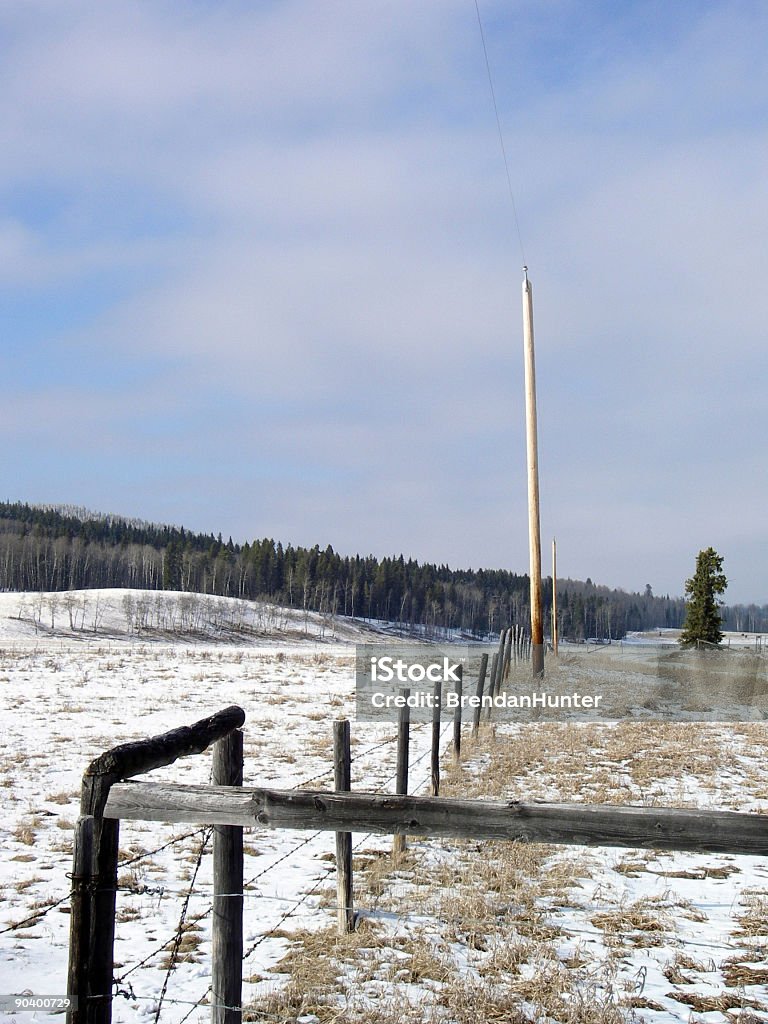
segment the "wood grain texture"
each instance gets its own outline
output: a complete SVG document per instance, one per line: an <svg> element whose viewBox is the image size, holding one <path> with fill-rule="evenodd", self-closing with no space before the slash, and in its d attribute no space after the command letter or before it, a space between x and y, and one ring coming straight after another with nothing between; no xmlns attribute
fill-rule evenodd
<svg viewBox="0 0 768 1024"><path fill-rule="evenodd" d="M330 793L326 791L286 791L256 788L235 788L128 782L112 786L105 815L144 820L377 833L511 840L560 844L597 845L758 855L768 855L768 816L727 811L629 806L481 801L365 793Z"/></svg>

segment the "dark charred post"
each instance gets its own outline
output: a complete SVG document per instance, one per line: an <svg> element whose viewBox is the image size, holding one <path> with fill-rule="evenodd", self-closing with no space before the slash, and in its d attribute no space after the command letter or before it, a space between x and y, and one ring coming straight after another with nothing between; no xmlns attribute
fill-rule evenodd
<svg viewBox="0 0 768 1024"><path fill-rule="evenodd" d="M481 657L476 693L477 702L473 712L472 736L476 736L479 729L480 718L484 686L488 663L488 654L484 653Z"/></svg>
<svg viewBox="0 0 768 1024"><path fill-rule="evenodd" d="M399 712L397 754L396 795L407 795L408 789L409 749L410 709L407 702L410 695L410 688L401 688L400 693L404 700ZM396 833L393 838L393 857L405 853L406 843L405 835Z"/></svg>
<svg viewBox="0 0 768 1024"><path fill-rule="evenodd" d="M492 698L494 694L494 686L498 662L498 654L494 653L492 657L491 668L488 691L489 694ZM490 721L492 714L492 703L489 703L487 711L487 720Z"/></svg>
<svg viewBox="0 0 768 1024"><path fill-rule="evenodd" d="M78 1005L68 1015L69 1024L111 1024L113 980L113 962L119 835L119 820L104 813L112 786L126 779L172 763L180 757L201 752L216 740L242 725L246 716L240 707L232 706L189 727L183 727L146 740L119 745L107 751L91 762L84 774L81 791L80 820L77 825L73 867L73 896L68 975L70 987L68 993Z"/></svg>
<svg viewBox="0 0 768 1024"><path fill-rule="evenodd" d="M145 740L127 743L112 748L93 761L85 772L86 778L100 778L108 787L113 782L146 773L158 767L169 765L181 757L202 752L215 741L242 726L245 720L245 713L240 707L233 705L190 726L181 727Z"/></svg>
<svg viewBox="0 0 768 1024"><path fill-rule="evenodd" d="M91 815L79 817L75 830L73 860L70 931L69 960L67 994L82 1000L82 1004L67 1013L68 1024L84 1024L86 1017L85 995L87 991L89 954L91 925L90 917L92 900L90 891L94 827L95 818Z"/></svg>
<svg viewBox="0 0 768 1024"><path fill-rule="evenodd" d="M337 904L338 935L350 934L354 929L352 851L352 834L348 832L336 832ZM346 720L336 720L334 724L334 782L336 792L349 792L351 788L351 767L350 722Z"/></svg>
<svg viewBox="0 0 768 1024"><path fill-rule="evenodd" d="M453 757L455 762L460 761L461 753L462 702L463 698L463 666L459 665L456 670L457 678L455 686L455 692L457 701L453 717Z"/></svg>
<svg viewBox="0 0 768 1024"><path fill-rule="evenodd" d="M218 825L214 829L213 845L214 899L212 925L212 951L211 1016L212 1024L239 1024L242 1020L243 901L243 827ZM242 787L243 782L243 734L239 729L216 741L213 750L213 785Z"/></svg>
<svg viewBox="0 0 768 1024"><path fill-rule="evenodd" d="M82 783L80 817L77 827L77 843L73 858L73 886L77 892L72 908L69 978L72 986L67 994L76 998L77 1009L72 1011L69 1018L72 1024L110 1024L111 1018L113 979L113 958L119 836L119 821L104 818L103 814L112 781L109 777L90 776L87 772Z"/></svg>
<svg viewBox="0 0 768 1024"><path fill-rule="evenodd" d="M432 796L439 796L440 770L440 743L442 696L442 682L439 680L434 682L432 713L431 761L430 791Z"/></svg>

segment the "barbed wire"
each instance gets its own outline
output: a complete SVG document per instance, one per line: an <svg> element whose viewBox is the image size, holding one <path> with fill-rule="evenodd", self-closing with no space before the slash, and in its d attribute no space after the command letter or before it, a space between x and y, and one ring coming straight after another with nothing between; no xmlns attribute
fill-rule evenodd
<svg viewBox="0 0 768 1024"><path fill-rule="evenodd" d="M397 736L395 735L383 741L356 754L350 758L350 763L354 763L362 759L371 753L383 747L391 744L397 740ZM309 779L303 780L290 788L293 790L303 788L332 774L335 770L333 766L321 773Z"/></svg>
<svg viewBox="0 0 768 1024"><path fill-rule="evenodd" d="M151 851L146 851L118 864L118 868L126 868L154 856L179 842L197 835L202 836L198 857L189 887L186 891L178 924L172 939L173 945L155 1016L155 1024L158 1022L163 1003L192 1006L189 1012L182 1020L183 1024L202 1003L210 992L210 987L195 1003L167 998L167 989L171 972L176 963L190 902L195 895L194 888L204 852L213 829L207 826L173 838ZM291 905L270 930L259 937L244 956L244 961L265 941L272 935L312 896L337 868L333 862L323 872L312 887L298 899L288 901ZM115 994L137 999L127 979L161 952L166 950L171 939L167 940L114 980ZM325 830L318 830L248 880L244 885L251 885L291 858L300 850L319 837ZM134 895L163 895L171 890L164 886L143 886L117 886L117 891L129 892ZM376 751L395 742L398 737L392 736L356 754L352 761L359 761ZM245 893L221 895L269 899L285 903L280 897L269 897L261 893ZM292 789L299 789L332 773L335 769L331 768L321 774L297 784ZM204 911L191 917L191 923L196 923L207 917L213 909L213 902ZM397 775L396 771L378 785L373 792L381 792ZM34 917L39 918L70 898L69 894ZM353 848L357 851L374 833L366 833ZM428 747L409 767L415 766L432 752ZM416 791L429 781L428 777L416 786ZM448 725L441 735L441 740L452 726ZM19 927L33 918L29 918L13 927ZM175 890L177 896L182 890Z"/></svg>
<svg viewBox="0 0 768 1024"><path fill-rule="evenodd" d="M26 918L20 921L0 929L0 935L15 931L39 920L43 918L54 909L60 906L72 897L74 890L71 890L58 900ZM71 874L68 873L66 877L71 878Z"/></svg>
<svg viewBox="0 0 768 1024"><path fill-rule="evenodd" d="M205 849L213 833L213 826L206 828L202 837L194 870L190 882L188 894L183 903L177 927L175 939L155 1014L155 1024L159 1021L160 1014L171 973L174 968L180 947L185 919L195 882L202 860Z"/></svg>
<svg viewBox="0 0 768 1024"><path fill-rule="evenodd" d="M118 869L122 869L150 858L178 843L203 833L208 826L204 826L180 836L175 837L154 850L144 852L135 856L128 860L118 862Z"/></svg>

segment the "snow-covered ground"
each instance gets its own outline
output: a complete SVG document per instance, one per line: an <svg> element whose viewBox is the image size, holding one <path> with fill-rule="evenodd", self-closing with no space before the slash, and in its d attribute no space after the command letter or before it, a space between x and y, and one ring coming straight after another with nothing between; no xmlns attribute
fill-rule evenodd
<svg viewBox="0 0 768 1024"><path fill-rule="evenodd" d="M310 971L331 957L337 1004L330 1016L313 1009L289 1018L265 1011L252 1019L353 1020L350 978L359 1006L404 1000L399 1019L460 1020L462 1011L445 1007L457 990L486 993L488 985L517 994L504 1017L472 1007L476 1020L517 1020L512 1005L524 1008L532 1020L607 1021L605 1001L622 1002L624 1018L663 1022L768 1020L768 864L761 858L561 847L522 852L511 869L499 845L414 839L406 865L389 867L390 839L356 835L356 905L372 937L353 952L313 948L309 936L333 933L333 835L252 829L246 833L245 999L274 998L291 982L285 956L303 957ZM245 784L289 787L331 785L332 719L354 716L354 657L350 643L373 635L365 625L214 598L182 606L184 596L102 591L54 599L53 608L37 595L0 594L0 689L3 735L0 781L5 796L0 824L0 993L56 994L65 991L71 845L82 771L93 757L118 742L154 735L236 703L245 708ZM763 811L768 807L764 767L766 728L759 723L737 726L646 723L499 727L470 744L460 770L446 765L446 794L647 804L664 803ZM202 829L124 821L121 826L114 1021L154 1020L181 915L185 922L178 958L162 999L162 1021L207 1021L211 1010L196 1006L210 986L210 915L212 891L210 846L200 858ZM370 790L394 785L395 728L353 721L353 787ZM204 783L210 779L210 752L151 773L152 779ZM411 790L424 793L428 770L428 729L413 729ZM451 968L453 980L439 979L435 968L414 969L417 946ZM497 933L470 934L469 921L483 907L495 915ZM557 1013L543 985L544 975L570 993ZM504 886L482 875L466 890L464 879L497 862Z"/></svg>

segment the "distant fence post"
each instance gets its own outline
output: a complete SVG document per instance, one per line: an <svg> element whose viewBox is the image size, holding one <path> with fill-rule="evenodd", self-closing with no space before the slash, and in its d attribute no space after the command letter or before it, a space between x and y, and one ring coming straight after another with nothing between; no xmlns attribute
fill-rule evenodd
<svg viewBox="0 0 768 1024"><path fill-rule="evenodd" d="M478 732L482 705L482 701L484 686L488 663L488 653L483 653L481 657L476 693L476 705L473 711L472 735L476 736Z"/></svg>
<svg viewBox="0 0 768 1024"><path fill-rule="evenodd" d="M430 791L432 796L439 796L440 772L440 743L442 696L442 681L436 679L433 690L432 721L431 752Z"/></svg>
<svg viewBox="0 0 768 1024"><path fill-rule="evenodd" d="M407 702L410 695L410 688L401 688L400 695L404 698L403 705L399 710L398 731L396 788L395 792L399 795L406 795L408 791L410 708ZM406 843L405 834L395 833L393 837L393 857L405 853Z"/></svg>
<svg viewBox="0 0 768 1024"><path fill-rule="evenodd" d="M339 936L350 933L354 930L352 855L352 834L348 832L336 832L337 904L337 923ZM334 721L334 783L336 792L350 792L351 786L350 721L345 719Z"/></svg>
<svg viewBox="0 0 768 1024"><path fill-rule="evenodd" d="M509 631L506 628L501 630L496 660L496 667L492 682L492 693L495 697L500 691L502 678L504 667L504 656L507 636Z"/></svg>
<svg viewBox="0 0 768 1024"><path fill-rule="evenodd" d="M242 1020L243 901L243 828L236 826L214 826L213 846L214 897L212 923L212 953L211 1018L212 1024L239 1024ZM243 786L243 733L236 730L215 742L213 749L213 784L219 786Z"/></svg>
<svg viewBox="0 0 768 1024"><path fill-rule="evenodd" d="M496 674L498 662L498 653L492 654L491 669L489 679L488 694L493 699ZM491 699L487 711L487 719L490 721L492 714L492 709L493 705Z"/></svg>
<svg viewBox="0 0 768 1024"><path fill-rule="evenodd" d="M456 762L460 761L461 751L462 704L463 694L463 665L458 665L456 670L457 678L455 686L455 692L457 699L457 703L454 709L453 724L453 757Z"/></svg>
<svg viewBox="0 0 768 1024"><path fill-rule="evenodd" d="M510 673L510 668L512 656L513 636L513 629L510 628L505 639L504 654L503 671L501 674L501 678L503 682L508 681Z"/></svg>

